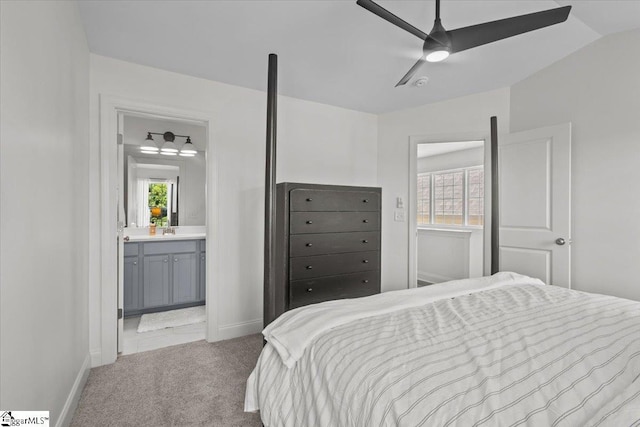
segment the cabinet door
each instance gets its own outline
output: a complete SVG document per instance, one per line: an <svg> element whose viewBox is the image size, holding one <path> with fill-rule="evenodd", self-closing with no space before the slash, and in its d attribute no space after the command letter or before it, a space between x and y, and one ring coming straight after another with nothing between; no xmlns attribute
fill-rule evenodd
<svg viewBox="0 0 640 427"><path fill-rule="evenodd" d="M206 253L201 251L200 255L199 276L199 301L205 301L206 297Z"/></svg>
<svg viewBox="0 0 640 427"><path fill-rule="evenodd" d="M172 255L173 259L173 304L192 302L198 301L198 288L196 264L196 253L186 253Z"/></svg>
<svg viewBox="0 0 640 427"><path fill-rule="evenodd" d="M141 308L139 296L139 275L138 256L124 256L124 266L123 270L124 276L123 280L124 294L124 307L125 315L128 311L137 310Z"/></svg>
<svg viewBox="0 0 640 427"><path fill-rule="evenodd" d="M169 255L146 255L144 260L143 290L144 290L143 304L145 308L165 305L169 305Z"/></svg>

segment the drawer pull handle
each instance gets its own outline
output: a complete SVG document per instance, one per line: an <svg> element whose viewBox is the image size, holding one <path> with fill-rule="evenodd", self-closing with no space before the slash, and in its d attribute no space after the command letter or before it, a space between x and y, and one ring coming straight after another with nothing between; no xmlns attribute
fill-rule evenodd
<svg viewBox="0 0 640 427"><path fill-rule="evenodd" d="M309 220L305 222L307 223L305 224L313 224L313 221Z"/></svg>
<svg viewBox="0 0 640 427"><path fill-rule="evenodd" d="M362 279L362 283L366 283L364 284L369 283L369 280L368 279L364 279L363 281Z"/></svg>
<svg viewBox="0 0 640 427"><path fill-rule="evenodd" d="M363 240L362 241L363 244L367 244L368 242L369 241L365 239Z"/></svg>
<svg viewBox="0 0 640 427"><path fill-rule="evenodd" d="M311 243L306 243L305 247L306 246L307 247L311 247L314 245Z"/></svg>
<svg viewBox="0 0 640 427"><path fill-rule="evenodd" d="M313 199L311 198L307 198L306 201L309 202L313 201Z"/></svg>
<svg viewBox="0 0 640 427"><path fill-rule="evenodd" d="M368 199L364 199L363 202L363 203L367 203L370 201Z"/></svg>
<svg viewBox="0 0 640 427"><path fill-rule="evenodd" d="M366 264L370 262L366 259L362 261L362 262Z"/></svg>
<svg viewBox="0 0 640 427"><path fill-rule="evenodd" d="M167 260L166 258L162 261L166 263L167 261L168 263L168 258Z"/></svg>
<svg viewBox="0 0 640 427"><path fill-rule="evenodd" d="M308 288L307 287L306 292L311 292L314 290L312 288Z"/></svg>
<svg viewBox="0 0 640 427"><path fill-rule="evenodd" d="M134 264L132 265L137 265L137 261L132 263Z"/></svg>
<svg viewBox="0 0 640 427"><path fill-rule="evenodd" d="M176 258L175 257L174 262L178 262L178 259Z"/></svg>
<svg viewBox="0 0 640 427"><path fill-rule="evenodd" d="M313 266L312 265L308 265L307 264L306 269L309 270L313 269Z"/></svg>
<svg viewBox="0 0 640 427"><path fill-rule="evenodd" d="M366 223L370 222L369 221L368 219L365 219L361 222Z"/></svg>

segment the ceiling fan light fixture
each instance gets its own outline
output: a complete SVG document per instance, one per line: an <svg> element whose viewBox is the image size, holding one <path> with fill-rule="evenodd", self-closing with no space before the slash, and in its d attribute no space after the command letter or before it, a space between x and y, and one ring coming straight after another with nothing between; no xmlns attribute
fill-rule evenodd
<svg viewBox="0 0 640 427"><path fill-rule="evenodd" d="M543 28L561 23L566 21L571 9L570 5L478 24L451 30L446 30L441 23L440 14L440 0L435 0L436 12L433 28L428 34L410 24L379 5L372 0L357 0L357 4L372 13L424 41L423 48L423 54L413 67L402 78L395 87L406 85L421 67L425 61L432 62L444 61L452 53L456 53Z"/></svg>
<svg viewBox="0 0 640 427"><path fill-rule="evenodd" d="M436 50L431 52L427 54L425 59L429 62L440 62L448 58L450 54L449 50L444 48L442 49Z"/></svg>

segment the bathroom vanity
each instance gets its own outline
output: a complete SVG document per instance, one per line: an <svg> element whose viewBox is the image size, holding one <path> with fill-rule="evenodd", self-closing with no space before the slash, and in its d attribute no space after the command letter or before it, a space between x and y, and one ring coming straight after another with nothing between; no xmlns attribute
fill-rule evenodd
<svg viewBox="0 0 640 427"><path fill-rule="evenodd" d="M124 243L124 313L125 317L205 304L205 259L206 240L203 235L192 235L142 236L131 236L128 242Z"/></svg>

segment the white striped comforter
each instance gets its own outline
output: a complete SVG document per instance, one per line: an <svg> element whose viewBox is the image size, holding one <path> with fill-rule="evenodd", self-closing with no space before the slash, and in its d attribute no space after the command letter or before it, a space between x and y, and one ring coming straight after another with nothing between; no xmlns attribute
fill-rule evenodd
<svg viewBox="0 0 640 427"><path fill-rule="evenodd" d="M320 427L326 426L640 426L640 303L618 298L584 293L551 286L519 284L500 287L349 322L320 334L307 346L301 358L289 370L271 345L266 345L248 382L245 410L260 410L264 426Z"/></svg>

